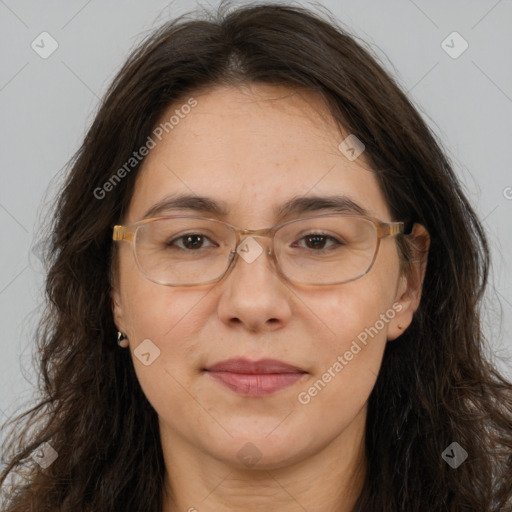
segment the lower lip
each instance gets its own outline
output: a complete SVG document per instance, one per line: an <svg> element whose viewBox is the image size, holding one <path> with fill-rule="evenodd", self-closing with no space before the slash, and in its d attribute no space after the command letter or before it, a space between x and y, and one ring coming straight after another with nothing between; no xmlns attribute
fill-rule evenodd
<svg viewBox="0 0 512 512"><path fill-rule="evenodd" d="M233 391L246 396L263 396L271 394L291 386L303 377L305 373L290 373L268 374L243 374L228 372L208 372L213 378Z"/></svg>

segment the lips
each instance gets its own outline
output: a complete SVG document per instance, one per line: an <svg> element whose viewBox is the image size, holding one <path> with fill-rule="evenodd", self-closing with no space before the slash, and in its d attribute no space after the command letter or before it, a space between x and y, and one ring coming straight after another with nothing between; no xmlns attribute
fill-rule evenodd
<svg viewBox="0 0 512 512"><path fill-rule="evenodd" d="M214 380L227 387L236 393L248 396L263 396L271 394L288 387L292 385L308 373L302 369L275 359L263 359L256 361L252 361L247 359L239 358L237 359L231 359L217 363L205 369L205 370Z"/></svg>
<svg viewBox="0 0 512 512"><path fill-rule="evenodd" d="M256 361L252 361L242 358L237 358L220 362L206 369L207 371L216 372L225 372L249 374L264 374L287 373L306 373L305 371L299 368L274 359L263 359Z"/></svg>

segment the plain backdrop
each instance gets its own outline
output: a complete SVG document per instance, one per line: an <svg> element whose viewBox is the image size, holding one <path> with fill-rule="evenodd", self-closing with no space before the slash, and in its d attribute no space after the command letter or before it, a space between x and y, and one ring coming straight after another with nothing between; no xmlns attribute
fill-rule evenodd
<svg viewBox="0 0 512 512"><path fill-rule="evenodd" d="M99 100L131 50L149 31L167 20L197 7L196 2L148 0L144 1L96 0L54 1L0 0L0 139L1 143L0 188L0 306L2 327L0 341L0 422L30 399L37 381L33 366L34 329L41 309L43 273L34 243L46 204L51 204L52 193L62 180L68 161L78 148L94 116ZM325 0L318 3L328 8L353 33L368 43L384 65L397 79L441 141L487 231L492 247L493 266L486 301L484 323L496 365L511 378L512 331L512 232L510 225L512 214L512 31L512 2L508 0L388 0ZM202 6L217 5L217 1L201 2ZM46 58L41 57L56 46L56 50Z"/></svg>

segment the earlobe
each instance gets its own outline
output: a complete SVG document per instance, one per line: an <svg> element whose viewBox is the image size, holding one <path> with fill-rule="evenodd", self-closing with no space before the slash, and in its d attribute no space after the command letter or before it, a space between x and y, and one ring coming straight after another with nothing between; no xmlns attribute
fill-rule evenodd
<svg viewBox="0 0 512 512"><path fill-rule="evenodd" d="M387 332L387 340L391 341L401 336L409 326L412 321L414 311L411 307L411 302L404 297L406 291L402 296L402 300L399 300L392 305L394 312L395 310L395 315L389 325Z"/></svg>
<svg viewBox="0 0 512 512"><path fill-rule="evenodd" d="M126 348L129 346L129 342L126 335L123 333L119 331L118 332L117 341L118 345L122 348Z"/></svg>
<svg viewBox="0 0 512 512"><path fill-rule="evenodd" d="M413 312L409 309L406 310L402 309L395 317L390 323L387 333L387 340L391 341L401 336L409 326L412 321L413 316Z"/></svg>

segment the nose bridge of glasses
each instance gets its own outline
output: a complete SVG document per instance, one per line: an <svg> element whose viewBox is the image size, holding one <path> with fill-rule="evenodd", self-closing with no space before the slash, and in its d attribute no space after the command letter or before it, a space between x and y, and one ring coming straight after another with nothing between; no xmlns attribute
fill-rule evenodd
<svg viewBox="0 0 512 512"><path fill-rule="evenodd" d="M237 230L236 248L240 247L244 241L250 238L254 238L266 239L264 243L267 247L268 251L267 252L271 255L271 246L274 232L272 228L263 228L261 229L252 230L250 229L241 229Z"/></svg>

